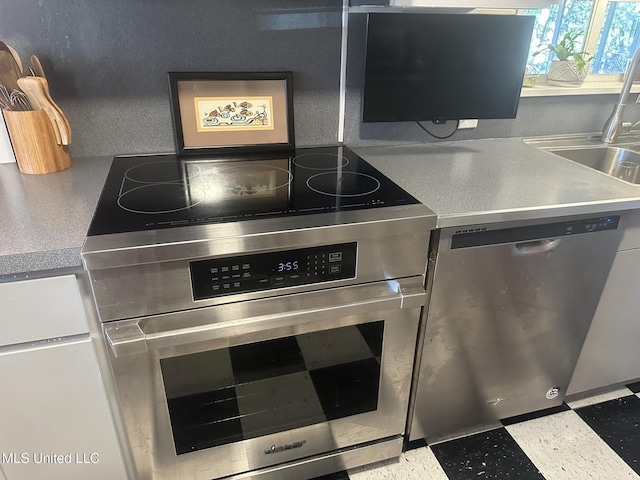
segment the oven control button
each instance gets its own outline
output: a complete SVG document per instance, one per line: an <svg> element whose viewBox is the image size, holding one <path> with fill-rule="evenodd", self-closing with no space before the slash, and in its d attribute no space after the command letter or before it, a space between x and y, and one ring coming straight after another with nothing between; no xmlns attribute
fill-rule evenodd
<svg viewBox="0 0 640 480"><path fill-rule="evenodd" d="M234 265L231 267L232 271L238 271L240 268L240 266L238 265Z"/></svg>
<svg viewBox="0 0 640 480"><path fill-rule="evenodd" d="M230 284L226 283L227 284L223 284L223 289L228 289L230 288Z"/></svg>
<svg viewBox="0 0 640 480"><path fill-rule="evenodd" d="M219 291L220 289L220 285L218 284L212 286L213 291Z"/></svg>
<svg viewBox="0 0 640 480"><path fill-rule="evenodd" d="M330 269L329 273L332 274L336 274L341 273L341 265L333 265L329 267L331 268Z"/></svg>
<svg viewBox="0 0 640 480"><path fill-rule="evenodd" d="M329 261L330 263L334 262L338 262L342 261L342 252L331 252L333 253L329 253Z"/></svg>
<svg viewBox="0 0 640 480"><path fill-rule="evenodd" d="M219 270L218 267L214 267L210 269L210 273L214 274L218 273Z"/></svg>
<svg viewBox="0 0 640 480"><path fill-rule="evenodd" d="M249 272L245 272L242 274L242 278L249 278L251 277L251 273Z"/></svg>
<svg viewBox="0 0 640 480"><path fill-rule="evenodd" d="M252 268L250 266L250 265L251 264L242 264L242 269L244 270Z"/></svg>
<svg viewBox="0 0 640 480"><path fill-rule="evenodd" d="M233 285L234 288L239 288L240 286L240 282L234 282Z"/></svg>

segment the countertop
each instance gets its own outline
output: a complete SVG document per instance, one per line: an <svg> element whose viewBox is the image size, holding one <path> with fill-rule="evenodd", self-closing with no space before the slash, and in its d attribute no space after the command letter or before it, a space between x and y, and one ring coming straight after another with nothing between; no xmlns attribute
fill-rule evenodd
<svg viewBox="0 0 640 480"><path fill-rule="evenodd" d="M631 185L589 168L524 143L520 138L508 139L493 139L395 146L353 148L356 152L431 209L438 215L437 227L442 228L496 222L607 212L640 208L640 186Z"/></svg>
<svg viewBox="0 0 640 480"><path fill-rule="evenodd" d="M356 152L438 214L438 228L482 223L595 213L640 208L640 186L629 185L583 166L523 143L521 139L489 139L439 143L378 147L354 148ZM71 169L47 175L22 175L14 164L0 164L0 280L7 280L19 273L81 267L80 251L111 163L111 157L74 158Z"/></svg>
<svg viewBox="0 0 640 480"><path fill-rule="evenodd" d="M15 163L0 163L0 278L23 272L32 272L81 266L80 251L111 163L111 157L89 157L72 160L72 168L63 171L44 175L28 175L20 173Z"/></svg>

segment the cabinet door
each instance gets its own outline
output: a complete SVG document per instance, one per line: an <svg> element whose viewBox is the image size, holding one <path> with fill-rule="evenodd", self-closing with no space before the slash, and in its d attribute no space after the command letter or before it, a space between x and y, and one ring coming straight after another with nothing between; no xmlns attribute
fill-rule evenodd
<svg viewBox="0 0 640 480"><path fill-rule="evenodd" d="M74 275L61 276L21 281L0 284L0 346L4 346L87 333L88 329L76 280Z"/></svg>
<svg viewBox="0 0 640 480"><path fill-rule="evenodd" d="M65 342L40 342L36 347L19 349L8 347L0 348L0 375L3 385L0 403L0 464L8 480L58 479L73 480L99 479L118 480L126 478L122 460L91 340L87 337Z"/></svg>
<svg viewBox="0 0 640 480"><path fill-rule="evenodd" d="M640 342L640 297L637 290L640 278L640 248L618 252L613 264L581 353L568 390L568 394L575 394L640 378L640 350L637 346Z"/></svg>

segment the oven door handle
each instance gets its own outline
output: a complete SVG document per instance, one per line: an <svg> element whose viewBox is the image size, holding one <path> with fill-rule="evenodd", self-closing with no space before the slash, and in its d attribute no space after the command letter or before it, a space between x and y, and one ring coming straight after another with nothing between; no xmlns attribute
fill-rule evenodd
<svg viewBox="0 0 640 480"><path fill-rule="evenodd" d="M197 342L217 340L276 329L294 329L298 325L334 320L379 311L419 308L425 305L426 293L421 276L404 279L297 294L289 296L247 301L131 320L112 322L104 326L105 335L115 357L146 353L155 349L179 346ZM346 302L335 303L339 298L348 298Z"/></svg>

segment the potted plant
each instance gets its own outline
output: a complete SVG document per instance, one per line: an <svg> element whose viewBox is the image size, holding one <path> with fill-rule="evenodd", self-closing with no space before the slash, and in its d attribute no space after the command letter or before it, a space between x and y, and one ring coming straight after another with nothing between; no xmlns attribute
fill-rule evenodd
<svg viewBox="0 0 640 480"><path fill-rule="evenodd" d="M590 63L593 58L589 53L581 49L582 45L578 46L578 40L584 33L580 31L576 32L568 31L562 37L556 44L547 44L533 54L534 56L548 51L554 54L556 58L552 59L547 76L547 83L551 85L576 87L582 84L589 70Z"/></svg>

